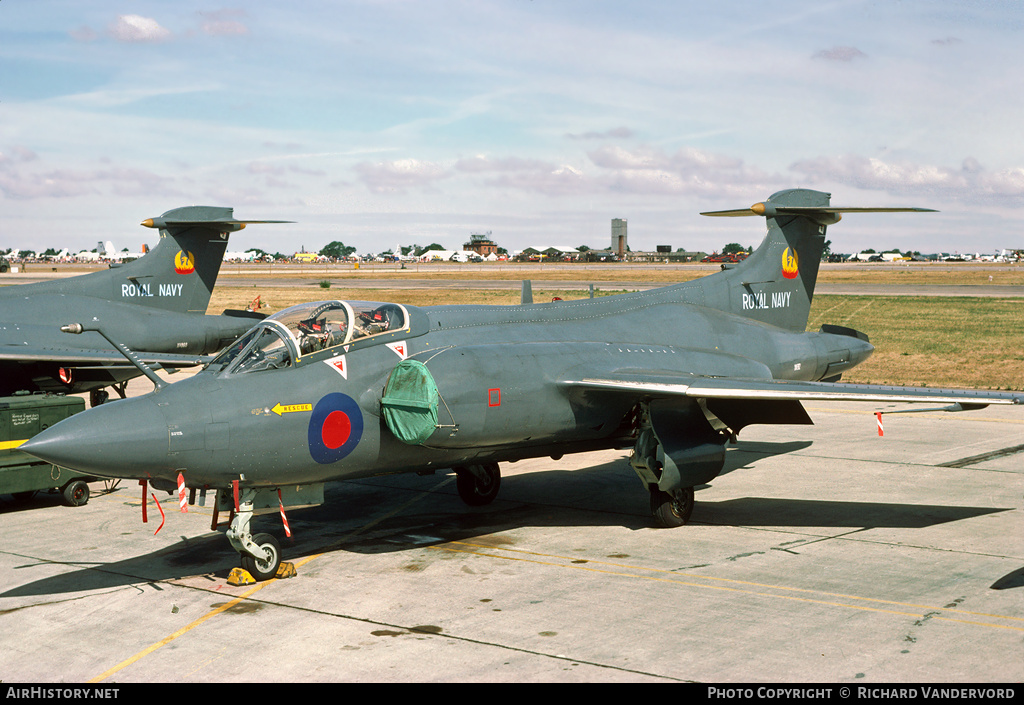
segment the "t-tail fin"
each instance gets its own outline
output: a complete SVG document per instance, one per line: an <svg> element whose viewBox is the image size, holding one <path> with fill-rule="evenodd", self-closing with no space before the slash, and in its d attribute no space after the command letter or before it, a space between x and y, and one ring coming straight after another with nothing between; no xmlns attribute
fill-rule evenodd
<svg viewBox="0 0 1024 705"><path fill-rule="evenodd" d="M930 209L895 207L835 207L830 205L830 194L811 190L794 189L777 192L765 201L746 209L706 212L701 215L731 217L756 215L766 217L767 234L764 240L747 259L724 272L706 279L708 286L704 293L704 304L794 331L805 331L825 241L826 227L840 221L842 213L869 212L935 212Z"/></svg>
<svg viewBox="0 0 1024 705"><path fill-rule="evenodd" d="M219 272L230 233L240 230L250 223L282 223L291 221L235 220L232 207L187 206L168 211L161 216L143 221L142 225L160 230L160 241L148 254L134 261L103 271L59 281L28 285L49 292L95 297L177 312L205 313Z"/></svg>

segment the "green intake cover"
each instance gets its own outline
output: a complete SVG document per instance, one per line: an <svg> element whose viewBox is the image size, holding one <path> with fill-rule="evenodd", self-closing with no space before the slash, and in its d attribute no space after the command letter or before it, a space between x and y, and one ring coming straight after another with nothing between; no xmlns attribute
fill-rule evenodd
<svg viewBox="0 0 1024 705"><path fill-rule="evenodd" d="M421 443L431 436L437 427L439 394L434 379L424 364L413 360L404 360L393 369L387 383L381 403L384 419L391 432L402 442L413 445Z"/></svg>

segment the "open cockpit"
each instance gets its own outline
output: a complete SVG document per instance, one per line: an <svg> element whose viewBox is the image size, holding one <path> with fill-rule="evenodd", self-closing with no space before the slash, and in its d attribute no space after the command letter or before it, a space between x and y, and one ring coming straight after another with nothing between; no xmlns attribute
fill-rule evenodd
<svg viewBox="0 0 1024 705"><path fill-rule="evenodd" d="M287 308L261 321L208 364L205 369L218 374L234 375L301 365L308 361L324 359L355 349L426 333L426 322L414 326L413 322L424 315L415 316L416 309L393 303L336 300L305 303Z"/></svg>

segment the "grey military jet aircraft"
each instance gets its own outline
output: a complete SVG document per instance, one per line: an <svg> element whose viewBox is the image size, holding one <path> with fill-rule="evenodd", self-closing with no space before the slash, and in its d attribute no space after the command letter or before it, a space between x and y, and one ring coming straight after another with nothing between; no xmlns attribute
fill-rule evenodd
<svg viewBox="0 0 1024 705"><path fill-rule="evenodd" d="M282 222L234 220L232 208L191 206L168 211L158 218L146 219L141 225L160 229L160 242L150 253L125 265L60 281L0 287L0 397L18 391L93 392L93 404L105 397L104 387L116 385L141 374L112 344L93 331L75 340L59 330L67 322L88 322L117 342L140 354L146 362L171 368L195 365L200 356L218 351L247 331L263 315L241 311L227 311L221 316L205 316L230 232L241 230L247 223Z"/></svg>
<svg viewBox="0 0 1024 705"><path fill-rule="evenodd" d="M268 533L253 535L249 524L256 507L322 502L324 482L392 473L455 469L459 495L471 506L492 502L500 486L499 462L599 449L632 448L631 465L650 494L653 518L664 527L685 524L694 506L694 487L711 481L723 468L726 442L749 424L812 424L800 400L933 401L955 410L1024 402L1024 394L849 384L839 382L840 375L867 358L874 349L864 334L837 325L805 332L827 226L839 222L841 212L923 210L832 208L829 193L788 189L749 209L709 213L718 216L760 215L767 219L767 237L748 259L702 279L644 292L598 298L509 306L416 306L354 301L327 301L294 306L265 319L190 379L73 416L31 439L21 450L90 475L141 479L168 490L176 485L218 490L219 508L235 510L227 535L246 569L258 580L274 576L281 559L279 541Z"/></svg>

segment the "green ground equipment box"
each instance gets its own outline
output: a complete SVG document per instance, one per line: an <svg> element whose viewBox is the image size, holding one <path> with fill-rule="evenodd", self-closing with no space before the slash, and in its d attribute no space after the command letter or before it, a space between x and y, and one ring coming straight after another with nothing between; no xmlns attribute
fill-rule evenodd
<svg viewBox="0 0 1024 705"><path fill-rule="evenodd" d="M89 495L88 483L96 478L81 475L40 460L18 450L20 445L41 431L85 408L85 401L80 397L46 394L27 394L0 398L0 495L8 494L24 499L41 490L59 490L66 505L77 506L87 503Z"/></svg>

